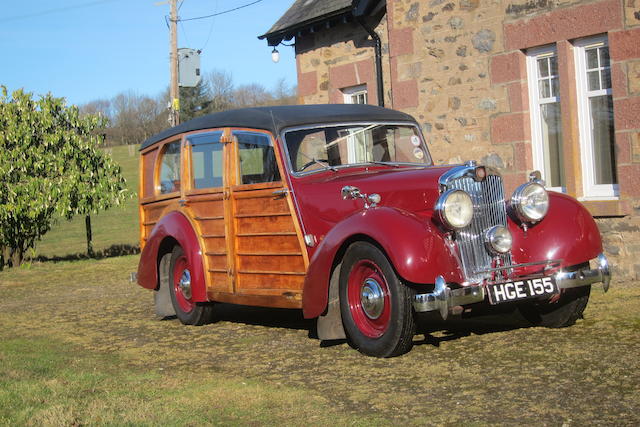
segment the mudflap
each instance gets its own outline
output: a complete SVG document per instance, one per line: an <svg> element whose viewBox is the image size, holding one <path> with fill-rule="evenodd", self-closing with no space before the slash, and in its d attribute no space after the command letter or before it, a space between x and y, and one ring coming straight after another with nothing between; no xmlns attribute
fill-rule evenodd
<svg viewBox="0 0 640 427"><path fill-rule="evenodd" d="M346 335L343 326L341 315L339 296L339 279L341 266L341 262L334 270L330 282L328 304L326 314L319 316L317 320L317 328L318 338L323 341L326 340L335 340L346 339Z"/></svg>
<svg viewBox="0 0 640 427"><path fill-rule="evenodd" d="M159 284L159 288L154 293L155 313L157 317L164 318L172 316L176 316L176 313L172 303L169 286L170 286L170 271L169 271L171 259L171 251L162 257L159 266L159 273L160 277Z"/></svg>

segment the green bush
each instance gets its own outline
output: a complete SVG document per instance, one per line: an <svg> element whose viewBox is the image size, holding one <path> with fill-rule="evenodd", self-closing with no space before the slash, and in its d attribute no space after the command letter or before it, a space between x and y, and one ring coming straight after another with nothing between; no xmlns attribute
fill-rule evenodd
<svg viewBox="0 0 640 427"><path fill-rule="evenodd" d="M121 203L128 195L119 166L97 148L103 137L98 131L106 126L106 120L98 115L80 115L78 108L74 106L67 106L64 98L55 98L50 93L34 100L31 94L18 89L9 96L6 88L2 85L0 100L0 176L4 177L0 183L0 268L19 265L23 261L25 253L50 229L55 215L61 215L68 219L76 215L88 215Z"/></svg>

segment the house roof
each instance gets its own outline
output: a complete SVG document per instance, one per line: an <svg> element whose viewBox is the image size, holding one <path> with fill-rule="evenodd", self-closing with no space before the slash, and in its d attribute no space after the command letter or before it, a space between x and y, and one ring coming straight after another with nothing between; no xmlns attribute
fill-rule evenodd
<svg viewBox="0 0 640 427"><path fill-rule="evenodd" d="M141 150L163 140L186 132L216 128L231 127L249 128L267 130L277 135L284 129L289 127L329 123L378 122L402 122L415 123L413 116L397 111L376 106L363 104L323 104L321 105L300 105L259 107L230 110L199 117L168 129L144 141L141 146Z"/></svg>
<svg viewBox="0 0 640 427"><path fill-rule="evenodd" d="M258 37L260 39L267 39L269 45L275 46L283 40L289 40L295 36L296 32L303 29L325 21L329 19L336 19L345 18L350 14L352 7L352 0L296 0L280 19L264 34Z"/></svg>

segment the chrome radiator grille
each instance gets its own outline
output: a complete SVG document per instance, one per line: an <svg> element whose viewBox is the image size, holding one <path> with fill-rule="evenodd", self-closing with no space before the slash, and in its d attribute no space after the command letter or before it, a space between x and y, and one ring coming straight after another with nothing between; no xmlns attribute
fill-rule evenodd
<svg viewBox="0 0 640 427"><path fill-rule="evenodd" d="M469 282L478 282L491 277L491 273L481 273L491 268L493 256L487 249L485 245L485 234L487 230L496 225L507 225L506 208L502 179L499 175L489 174L483 181L477 181L469 175L449 180L446 185L447 189L459 189L468 193L471 197L474 207L474 215L470 225L455 233L456 240L465 276ZM506 254L499 256L502 265L511 265L511 254Z"/></svg>

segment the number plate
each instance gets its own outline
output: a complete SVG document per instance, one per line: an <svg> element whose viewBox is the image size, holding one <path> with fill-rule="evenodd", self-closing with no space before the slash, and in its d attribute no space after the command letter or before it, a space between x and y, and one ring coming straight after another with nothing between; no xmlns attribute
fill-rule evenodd
<svg viewBox="0 0 640 427"><path fill-rule="evenodd" d="M544 296L550 296L559 293L559 291L554 277L543 277L538 278L487 285L487 290L490 303L495 305L501 303L515 301Z"/></svg>

